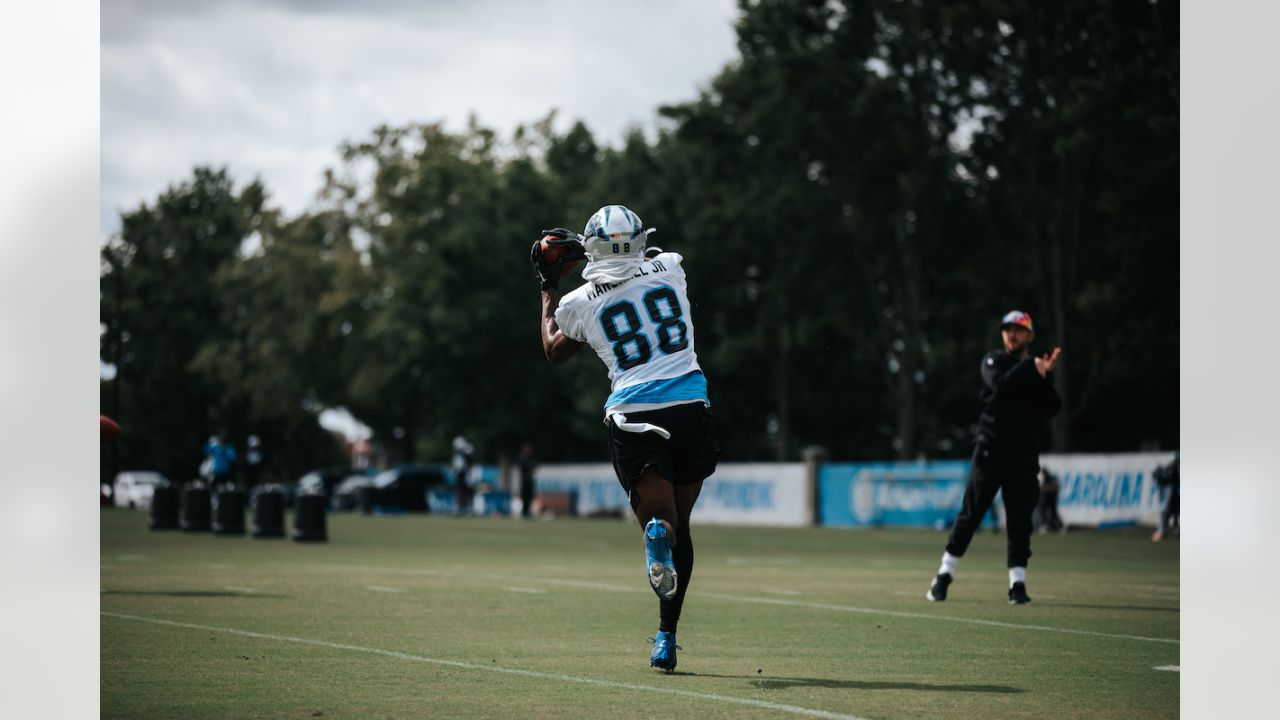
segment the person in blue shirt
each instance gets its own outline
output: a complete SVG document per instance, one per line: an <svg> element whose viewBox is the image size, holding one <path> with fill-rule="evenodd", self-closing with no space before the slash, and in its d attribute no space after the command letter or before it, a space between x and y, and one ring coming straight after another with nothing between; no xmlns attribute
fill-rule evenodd
<svg viewBox="0 0 1280 720"><path fill-rule="evenodd" d="M233 471L237 456L234 446L227 439L225 431L220 431L205 445L204 452L209 462L211 481L215 487L233 482Z"/></svg>

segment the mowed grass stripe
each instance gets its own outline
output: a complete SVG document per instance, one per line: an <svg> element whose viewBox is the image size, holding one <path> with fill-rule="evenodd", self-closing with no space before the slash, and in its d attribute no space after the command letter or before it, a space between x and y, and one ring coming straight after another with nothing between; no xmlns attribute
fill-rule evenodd
<svg viewBox="0 0 1280 720"><path fill-rule="evenodd" d="M1157 643L1180 644L1180 639L1151 637L1125 634L970 618L928 613L912 612L764 597L754 597L702 591L695 588L693 592L700 598L721 600L726 602L747 603L903 618L936 620L1029 631L1050 632ZM378 573L419 575L448 578L452 580L478 579L500 583L513 582L554 585L611 592L650 592L646 589L636 589L610 584L538 577L455 572L438 570L384 567L364 565L329 565L324 567L336 569Z"/></svg>
<svg viewBox="0 0 1280 720"><path fill-rule="evenodd" d="M476 664L428 657L395 651L313 639L263 633L232 628L181 622L105 611L100 611L102 616L125 620L211 632L216 632L257 639L285 642L363 653L466 670L479 670L494 673L652 693L657 693L764 709L795 715L833 720L866 720L856 716L754 699L597 679L592 678Z"/></svg>

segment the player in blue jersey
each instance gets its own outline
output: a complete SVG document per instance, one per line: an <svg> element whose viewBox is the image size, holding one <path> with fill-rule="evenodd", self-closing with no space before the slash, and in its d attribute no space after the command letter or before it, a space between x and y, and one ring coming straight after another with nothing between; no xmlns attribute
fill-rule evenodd
<svg viewBox="0 0 1280 720"><path fill-rule="evenodd" d="M614 469L642 529L648 580L659 600L660 622L650 665L671 672L676 666L676 629L693 568L693 547L689 529L690 515L704 480L714 471L719 453L713 434L706 379L699 366L694 347L694 328L681 254L646 246L649 234L637 215L622 205L604 206L590 218L582 235L559 228L544 233L564 256L544 258L543 241L535 242L530 256L541 284L542 304L540 334L545 354L552 364L564 363L587 344L607 367L612 391L603 408ZM586 283L560 298L558 286L564 264L586 258L583 274Z"/></svg>

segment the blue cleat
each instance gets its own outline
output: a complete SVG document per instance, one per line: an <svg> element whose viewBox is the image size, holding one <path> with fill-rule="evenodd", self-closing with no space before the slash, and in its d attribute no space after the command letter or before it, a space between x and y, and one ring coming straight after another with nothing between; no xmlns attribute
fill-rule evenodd
<svg viewBox="0 0 1280 720"><path fill-rule="evenodd" d="M670 600L676 595L678 584L677 575L674 566L666 528L658 518L652 518L646 526L644 534L647 572L651 586L661 600Z"/></svg>
<svg viewBox="0 0 1280 720"><path fill-rule="evenodd" d="M682 649L676 643L676 637L674 633L659 631L651 641L655 644L650 659L651 666L661 669L668 673L673 672L677 664L677 650Z"/></svg>

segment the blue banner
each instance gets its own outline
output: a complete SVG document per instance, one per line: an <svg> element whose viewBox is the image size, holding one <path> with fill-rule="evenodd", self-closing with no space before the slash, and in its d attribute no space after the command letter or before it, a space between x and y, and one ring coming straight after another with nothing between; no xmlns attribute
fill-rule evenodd
<svg viewBox="0 0 1280 720"><path fill-rule="evenodd" d="M891 462L830 464L820 467L818 479L819 523L828 526L859 527L905 526L947 528L953 522L962 504L970 463L966 460L924 462ZM997 524L994 514L989 513L983 524ZM998 498L992 508L1000 506Z"/></svg>

